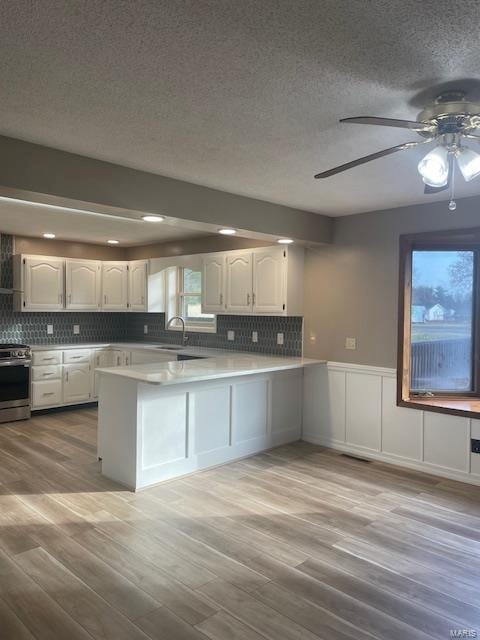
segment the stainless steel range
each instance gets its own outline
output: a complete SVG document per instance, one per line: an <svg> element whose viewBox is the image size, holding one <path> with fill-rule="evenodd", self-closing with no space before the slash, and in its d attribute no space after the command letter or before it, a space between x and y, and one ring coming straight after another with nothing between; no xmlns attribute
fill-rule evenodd
<svg viewBox="0 0 480 640"><path fill-rule="evenodd" d="M30 375L31 353L29 346L18 344L4 344L0 343L0 422L8 422L18 420L26 419L30 417Z"/></svg>

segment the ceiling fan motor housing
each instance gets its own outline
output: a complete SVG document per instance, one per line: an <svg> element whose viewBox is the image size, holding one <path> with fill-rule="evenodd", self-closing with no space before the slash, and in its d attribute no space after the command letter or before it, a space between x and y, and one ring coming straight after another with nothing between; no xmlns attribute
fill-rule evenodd
<svg viewBox="0 0 480 640"><path fill-rule="evenodd" d="M434 103L426 108L418 114L417 121L436 126L438 135L461 133L465 131L470 131L480 126L480 103L465 100L463 92L452 92L438 96ZM419 131L420 135L427 137L432 134L428 132Z"/></svg>

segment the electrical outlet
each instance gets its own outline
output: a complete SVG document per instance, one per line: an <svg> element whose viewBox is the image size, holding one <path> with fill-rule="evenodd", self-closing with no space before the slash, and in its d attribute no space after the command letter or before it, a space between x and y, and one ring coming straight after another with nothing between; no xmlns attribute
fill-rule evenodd
<svg viewBox="0 0 480 640"><path fill-rule="evenodd" d="M144 325L144 333L145 335L148 334L148 325Z"/></svg>
<svg viewBox="0 0 480 640"><path fill-rule="evenodd" d="M253 343L257 343L258 341L258 333L257 331L253 331L252 334L252 341Z"/></svg>
<svg viewBox="0 0 480 640"><path fill-rule="evenodd" d="M480 454L480 440L478 439L473 439L472 437L471 442L471 452L473 453Z"/></svg>
<svg viewBox="0 0 480 640"><path fill-rule="evenodd" d="M345 340L345 349L350 350L356 350L357 347L356 342L356 338L351 337L347 337Z"/></svg>
<svg viewBox="0 0 480 640"><path fill-rule="evenodd" d="M284 333L277 333L277 345L284 345Z"/></svg>
<svg viewBox="0 0 480 640"><path fill-rule="evenodd" d="M74 324L73 327L73 334L76 335L80 334L80 325L76 324Z"/></svg>
<svg viewBox="0 0 480 640"><path fill-rule="evenodd" d="M47 324L47 335L53 335L53 324Z"/></svg>
<svg viewBox="0 0 480 640"><path fill-rule="evenodd" d="M227 333L227 339L230 341L234 341L235 337L235 332L233 330L229 330Z"/></svg>

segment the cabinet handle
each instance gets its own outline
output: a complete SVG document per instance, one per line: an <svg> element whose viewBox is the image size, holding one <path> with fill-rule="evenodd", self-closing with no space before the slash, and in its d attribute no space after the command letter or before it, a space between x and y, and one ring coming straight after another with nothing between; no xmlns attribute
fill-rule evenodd
<svg viewBox="0 0 480 640"><path fill-rule="evenodd" d="M252 304L255 305L256 298L256 294L254 292L252 295Z"/></svg>
<svg viewBox="0 0 480 640"><path fill-rule="evenodd" d="M43 373L42 376L45 377L53 375L53 373Z"/></svg>
<svg viewBox="0 0 480 640"><path fill-rule="evenodd" d="M104 298L104 304L107 304L107 296L105 293Z"/></svg>
<svg viewBox="0 0 480 640"><path fill-rule="evenodd" d="M67 383L69 379L69 374L67 369L66 374L66 376L65 377Z"/></svg>
<svg viewBox="0 0 480 640"><path fill-rule="evenodd" d="M75 356L71 356L71 359L78 359L83 357L84 356L77 355Z"/></svg>
<svg viewBox="0 0 480 640"><path fill-rule="evenodd" d="M220 304L222 307L223 303L223 293L220 293Z"/></svg>
<svg viewBox="0 0 480 640"><path fill-rule="evenodd" d="M117 366L121 365L120 364L120 356L117 356Z"/></svg>
<svg viewBox="0 0 480 640"><path fill-rule="evenodd" d="M251 294L247 293L247 305L250 305L250 295Z"/></svg>
<svg viewBox="0 0 480 640"><path fill-rule="evenodd" d="M41 360L46 361L50 361L55 359L55 357L45 357Z"/></svg>
<svg viewBox="0 0 480 640"><path fill-rule="evenodd" d="M97 356L96 361L97 366L99 366L100 362L100 360L99 356Z"/></svg>
<svg viewBox="0 0 480 640"><path fill-rule="evenodd" d="M45 396L49 396L54 395L54 392L45 392L41 395Z"/></svg>

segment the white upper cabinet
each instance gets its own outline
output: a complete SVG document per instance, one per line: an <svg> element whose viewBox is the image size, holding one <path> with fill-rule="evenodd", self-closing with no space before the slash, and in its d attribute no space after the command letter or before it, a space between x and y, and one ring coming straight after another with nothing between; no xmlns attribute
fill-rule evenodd
<svg viewBox="0 0 480 640"><path fill-rule="evenodd" d="M129 262L129 275L128 279L129 289L129 302L131 311L147 311L147 284L148 262L143 260Z"/></svg>
<svg viewBox="0 0 480 640"><path fill-rule="evenodd" d="M286 307L285 291L286 261L286 251L281 247L269 247L253 253L253 312L273 314L282 313Z"/></svg>
<svg viewBox="0 0 480 640"><path fill-rule="evenodd" d="M44 257L36 256L38 257L24 257L22 263L23 286L18 287L17 281L14 283L14 287L23 290L23 309L31 311L60 310L64 307L64 258Z"/></svg>
<svg viewBox="0 0 480 640"><path fill-rule="evenodd" d="M74 310L96 310L100 307L101 285L101 262L95 261L66 259L66 308Z"/></svg>
<svg viewBox="0 0 480 640"><path fill-rule="evenodd" d="M124 311L128 310L128 277L127 262L122 262L117 261L113 262L102 262L102 309L112 311Z"/></svg>
<svg viewBox="0 0 480 640"><path fill-rule="evenodd" d="M213 254L205 257L203 262L202 279L202 312L207 313L216 313L225 311L225 305L226 301L224 287L225 289L225 258L224 254Z"/></svg>
<svg viewBox="0 0 480 640"><path fill-rule="evenodd" d="M226 304L225 311L228 313L248 313L252 311L252 251L242 251L227 254L226 259Z"/></svg>
<svg viewBox="0 0 480 640"><path fill-rule="evenodd" d="M246 250L238 250L206 255L203 259L202 309L204 312L229 314L303 316L303 292L304 250L300 247L289 247L271 246Z"/></svg>

